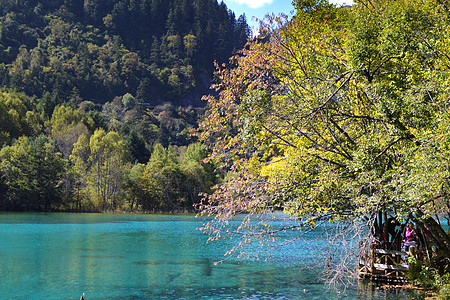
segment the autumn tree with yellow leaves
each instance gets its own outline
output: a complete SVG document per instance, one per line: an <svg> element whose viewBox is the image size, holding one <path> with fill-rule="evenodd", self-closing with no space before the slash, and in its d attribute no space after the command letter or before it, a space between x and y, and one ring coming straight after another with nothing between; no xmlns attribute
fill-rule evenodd
<svg viewBox="0 0 450 300"><path fill-rule="evenodd" d="M213 239L237 232L241 238L241 246L252 237L274 236L281 230L267 227L266 222L251 222L253 217L282 210L298 223L288 229L307 226L313 228L324 222L358 223L368 227L367 237L380 243L386 238L384 222L390 216L403 223L412 219L430 244L435 245L446 259L450 259L450 240L439 219L450 217L449 184L450 116L449 112L450 12L445 2L432 0L392 0L358 1L351 7L337 7L325 1L296 0L296 15L290 21L287 17L271 18L261 28L261 36L250 43L226 65L219 66L216 73L218 97L208 96L208 111L200 129L200 138L212 148L211 160L220 162L229 175L227 181L217 186L214 194L205 197L200 208L203 214L215 216L204 228ZM229 230L225 224L239 214L246 217L237 231Z"/></svg>

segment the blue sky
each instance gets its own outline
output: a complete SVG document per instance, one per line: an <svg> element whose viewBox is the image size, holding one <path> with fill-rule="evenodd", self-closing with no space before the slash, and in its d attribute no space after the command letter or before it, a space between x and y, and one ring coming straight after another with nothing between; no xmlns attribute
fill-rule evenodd
<svg viewBox="0 0 450 300"><path fill-rule="evenodd" d="M237 19L241 14L245 13L247 19L247 23L252 27L257 28L257 23L251 20L255 16L261 20L267 13L274 13L277 15L282 12L290 16L293 9L292 0L223 0L227 7L232 10L236 15ZM350 4L353 2L350 0L333 0L329 1L337 4L341 4L344 2Z"/></svg>

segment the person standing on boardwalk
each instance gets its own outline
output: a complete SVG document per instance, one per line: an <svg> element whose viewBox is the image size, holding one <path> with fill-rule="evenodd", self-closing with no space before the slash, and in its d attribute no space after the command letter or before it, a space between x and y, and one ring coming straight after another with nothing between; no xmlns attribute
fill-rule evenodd
<svg viewBox="0 0 450 300"><path fill-rule="evenodd" d="M409 223L405 233L404 252L411 252L415 250L417 244L416 241L416 232L412 223ZM411 246L411 250L410 248Z"/></svg>

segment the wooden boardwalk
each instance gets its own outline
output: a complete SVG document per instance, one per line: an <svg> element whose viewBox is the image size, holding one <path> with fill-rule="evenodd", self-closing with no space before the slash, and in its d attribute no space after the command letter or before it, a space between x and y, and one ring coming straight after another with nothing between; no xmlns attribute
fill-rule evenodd
<svg viewBox="0 0 450 300"><path fill-rule="evenodd" d="M408 269L408 266L405 261L406 254L408 253L400 251L381 249L376 248L374 244L372 244L369 249L361 251L358 269L359 277L369 279L376 282L392 284L403 284L406 282L405 277L405 273Z"/></svg>

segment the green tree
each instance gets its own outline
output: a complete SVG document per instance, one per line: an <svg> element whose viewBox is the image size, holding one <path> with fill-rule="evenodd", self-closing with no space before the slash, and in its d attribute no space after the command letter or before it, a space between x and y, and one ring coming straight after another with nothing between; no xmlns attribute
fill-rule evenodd
<svg viewBox="0 0 450 300"><path fill-rule="evenodd" d="M140 163L144 163L148 162L150 156L150 152L147 148L143 137L136 132L135 130L131 130L127 137L126 143L130 151L131 156Z"/></svg>
<svg viewBox="0 0 450 300"><path fill-rule="evenodd" d="M446 257L450 257L450 239L434 216L443 215L449 219L447 150L448 106L448 40L449 24L446 9L441 2L432 0L415 1L405 0L399 1L381 0L369 2L363 1L350 8L337 8L326 1L294 1L297 12L292 21L272 20L276 27L267 26L265 39L256 40L231 61L232 69L218 70L220 97L208 97L210 109L203 124L202 141L214 143L212 158L222 162L230 171L231 181L218 187L216 192L204 203L203 212L216 214L217 228L214 221L207 227L220 236L220 223L240 213L248 213L244 226L253 213L262 213L282 208L302 225L314 226L324 221L362 221L369 226L376 241L383 243L382 224L389 213L401 220L412 219L432 243L436 244ZM271 232L263 226L259 233Z"/></svg>
<svg viewBox="0 0 450 300"><path fill-rule="evenodd" d="M87 192L93 203L101 210L115 210L118 206L118 202L121 189L124 183L124 177L128 167L126 158L128 157L126 144L121 138L118 133L112 131L107 133L102 129L97 129L88 141L85 135L81 135L74 147L71 158L75 165L80 177L84 180Z"/></svg>
<svg viewBox="0 0 450 300"><path fill-rule="evenodd" d="M39 134L41 129L41 124L40 117L33 111L29 100L26 96L19 94L4 92L0 92L0 146L6 143L10 143L14 139L18 138L23 135Z"/></svg>
<svg viewBox="0 0 450 300"><path fill-rule="evenodd" d="M61 188L62 179L66 166L66 162L56 150L53 142L43 135L41 135L33 140L26 137L21 137L11 146L6 146L0 150L0 174L2 178L4 192L0 198L1 203L0 208L6 210L47 211L61 208L62 193Z"/></svg>
<svg viewBox="0 0 450 300"><path fill-rule="evenodd" d="M197 44L197 40L196 36L192 34L189 34L183 37L183 41L186 52L187 57L192 57L194 54L196 50Z"/></svg>
<svg viewBox="0 0 450 300"><path fill-rule="evenodd" d="M189 206L188 196L186 192L183 188L186 181L186 176L180 164L174 147L164 148L161 144L156 144L149 160L145 168L142 178L142 183L147 187L144 187L145 194L140 203L144 209L148 209L171 210L171 211L183 209Z"/></svg>
<svg viewBox="0 0 450 300"><path fill-rule="evenodd" d="M53 112L51 119L46 123L51 133L52 138L56 141L58 148L64 155L68 157L72 152L73 146L78 139L81 134L87 135L89 133L87 127L83 122L85 118L82 112L78 110L74 109L67 105L61 105L57 106Z"/></svg>
<svg viewBox="0 0 450 300"><path fill-rule="evenodd" d="M122 102L125 110L129 110L134 108L136 106L137 102L136 100L131 94L127 93L122 98Z"/></svg>
<svg viewBox="0 0 450 300"><path fill-rule="evenodd" d="M90 149L89 146L89 135L80 135L77 141L74 145L72 152L69 158L71 163L70 175L74 182L72 189L71 189L73 194L71 198L74 200L77 211L86 210L98 210L98 207L96 207L89 194L88 184L89 182L88 178Z"/></svg>
<svg viewBox="0 0 450 300"><path fill-rule="evenodd" d="M128 174L126 178L124 187L127 192L127 196L129 204L129 210L133 211L135 207L143 204L147 204L146 193L146 188L150 187L145 182L143 174L145 169L145 165L139 163L134 165ZM147 207L144 208L147 209Z"/></svg>
<svg viewBox="0 0 450 300"><path fill-rule="evenodd" d="M99 200L103 207L114 210L116 207L116 200L122 181L126 159L126 147L124 142L116 132L106 132L100 129L93 134L90 140L90 145L91 155L89 159L91 163L91 182L96 188L97 199Z"/></svg>
<svg viewBox="0 0 450 300"><path fill-rule="evenodd" d="M183 191L187 194L189 205L193 205L199 203L201 198L199 194L210 193L211 191L211 187L219 180L212 163L204 161L208 157L208 153L200 143L193 143L188 146L182 156L182 170L185 175L185 179L183 183Z"/></svg>
<svg viewBox="0 0 450 300"><path fill-rule="evenodd" d="M162 186L162 182L158 180L157 172L151 168L149 164L147 164L142 171L140 175L139 180L136 186L137 190L134 194L137 198L136 200L138 205L145 211L150 211L165 210L166 208L164 201L163 203Z"/></svg>
<svg viewBox="0 0 450 300"><path fill-rule="evenodd" d="M119 131L121 126L123 125L124 117L124 107L120 97L116 97L113 101L105 103L102 107L102 113L108 125L108 128L111 130Z"/></svg>

